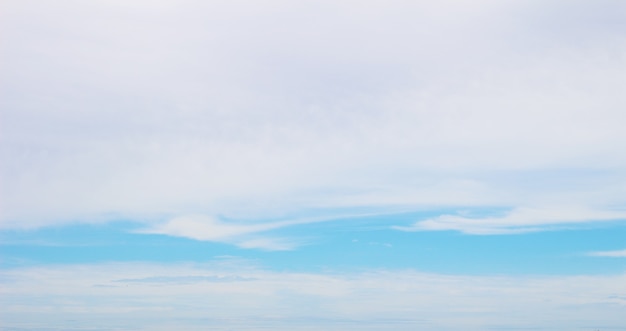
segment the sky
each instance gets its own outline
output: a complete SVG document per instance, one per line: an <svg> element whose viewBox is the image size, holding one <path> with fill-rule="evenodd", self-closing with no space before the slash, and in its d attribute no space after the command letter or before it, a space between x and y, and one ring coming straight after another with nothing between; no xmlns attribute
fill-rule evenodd
<svg viewBox="0 0 626 331"><path fill-rule="evenodd" d="M341 330L626 330L626 83L626 2L617 0L334 1L171 0L4 0L0 5L0 331Z"/></svg>

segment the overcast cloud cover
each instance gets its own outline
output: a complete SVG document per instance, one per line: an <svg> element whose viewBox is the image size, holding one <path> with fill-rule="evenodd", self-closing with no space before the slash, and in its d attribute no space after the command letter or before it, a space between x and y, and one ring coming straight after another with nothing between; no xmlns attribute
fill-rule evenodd
<svg viewBox="0 0 626 331"><path fill-rule="evenodd" d="M255 218L279 215L304 209L364 205L395 206L471 205L554 208L578 204L600 212L624 207L626 123L625 7L621 1L491 1L453 2L247 1L119 1L7 1L3 6L3 217L3 227L31 227L65 222L125 217L153 220L192 212Z"/></svg>
<svg viewBox="0 0 626 331"><path fill-rule="evenodd" d="M163 235L231 245L245 250L294 251L316 242L284 232L304 226L346 226L356 218L428 211L428 216L407 220L390 217L376 227L400 233L455 231L466 235L499 236L596 227L624 227L626 212L626 2L615 0L581 1L494 1L335 1L55 0L4 0L0 6L0 227L10 242L11 233L122 221L136 223L135 236ZM581 308L581 328L603 319L612 328L626 327L615 315L626 310L623 280L626 238L619 247L579 247L567 254L593 259L614 258L620 272L565 280L571 287L546 294L549 305L601 305L586 295L614 296L607 311ZM510 285L522 278L480 279L498 289L472 289L475 280L459 274L452 289L433 290L430 300L449 291L478 291L491 307L510 302L507 294L526 298L560 281L529 278L520 289ZM28 288L51 281L32 278L33 266L4 269L2 279L20 278L21 286L8 285L13 299L4 299L9 330L19 330L21 317L37 300L63 294L44 291L35 300ZM411 290L389 289L396 277L435 279L438 275L388 270L394 276L382 282L373 297L382 302L376 314L389 320L410 318ZM512 309L521 311L517 317L466 317L443 327L513 325L533 312L534 299L522 299ZM334 309L316 312L318 318L359 318L369 315L347 289L336 289L351 299L337 304L357 315ZM371 285L386 277L352 272L335 276L308 274L339 286L353 286L367 292L370 285L349 285L345 277L362 277ZM94 262L81 266L36 266L92 285L90 271L74 273L71 268L109 268ZM263 302L258 291L276 287L264 280L231 290ZM274 308L305 305L285 292ZM144 288L112 293L117 300L142 296ZM398 292L407 298L385 315ZM152 274L143 269L141 278L160 277L161 269ZM84 292L75 295L97 301L99 295ZM606 290L584 292L599 282ZM552 327L545 317L533 327ZM285 316L298 319L300 312L286 310ZM299 280L273 271L271 277ZM237 310L230 288L224 294ZM570 300L580 285L581 299ZM435 303L436 317L446 309ZM201 317L190 311L189 319Z"/></svg>

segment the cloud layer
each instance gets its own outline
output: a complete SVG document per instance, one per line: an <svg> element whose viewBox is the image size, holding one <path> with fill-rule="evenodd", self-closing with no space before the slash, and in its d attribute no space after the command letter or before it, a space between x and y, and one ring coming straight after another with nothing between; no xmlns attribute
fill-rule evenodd
<svg viewBox="0 0 626 331"><path fill-rule="evenodd" d="M7 1L3 8L1 180L1 227L29 228L62 223L130 219L151 223L157 233L174 233L181 221L161 222L195 214L209 215L191 236L214 239L274 226L266 223L244 227L213 222L221 216L249 221L302 214L305 210L362 207L417 209L456 206L478 206L559 210L557 206L578 205L598 216L624 207L626 192L626 130L622 129L626 119L626 36L623 2L519 1L430 2L275 1L270 5L253 1L136 1L131 4L114 1L26 1ZM488 231L509 231L510 218L488 220ZM538 223L570 219L568 211L564 214L530 218ZM443 216L425 226L467 222ZM266 246L259 238L237 245Z"/></svg>
<svg viewBox="0 0 626 331"><path fill-rule="evenodd" d="M538 330L593 328L617 329L626 327L621 313L626 307L626 280L624 275L604 276L503 277L485 276L454 276L405 271L380 270L348 274L270 272L236 259L224 259L204 264L160 264L124 263L5 269L0 275L3 284L1 297L3 326L19 330L55 327L65 330L80 330L96 325L102 328L132 330L201 330L209 325L216 330L259 330L265 328L276 330L387 330L391 327L398 330L413 330L417 328L444 330L474 330L518 328L532 328Z"/></svg>

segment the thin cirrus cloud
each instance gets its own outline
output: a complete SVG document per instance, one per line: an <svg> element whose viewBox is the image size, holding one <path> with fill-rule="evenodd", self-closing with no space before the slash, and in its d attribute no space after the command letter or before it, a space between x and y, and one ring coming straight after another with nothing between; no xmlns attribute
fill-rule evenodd
<svg viewBox="0 0 626 331"><path fill-rule="evenodd" d="M565 227L588 222L599 222L622 221L626 220L626 212L620 211L591 210L574 206L569 206L558 209L524 208L517 208L508 212L504 216L471 217L459 215L444 215L429 219L416 222L409 226L394 226L393 229L404 231L438 231L451 230L471 234L484 235L511 234L541 231Z"/></svg>
<svg viewBox="0 0 626 331"><path fill-rule="evenodd" d="M140 278L122 279L116 280L113 282L126 283L153 283L157 284L162 283L171 283L186 284L190 283L213 282L230 282L251 281L256 279L251 278L236 276L217 276L195 275L189 276L160 276ZM113 284L108 286L114 286Z"/></svg>
<svg viewBox="0 0 626 331"><path fill-rule="evenodd" d="M588 256L603 257L611 257L622 258L626 258L626 249L622 250L606 251L603 251L591 252L587 254Z"/></svg>
<svg viewBox="0 0 626 331"><path fill-rule="evenodd" d="M137 231L137 233L152 234L157 234L188 238L197 240L218 242L234 244L243 248L257 248L267 250L290 250L296 246L295 242L284 239L262 236L264 232L298 224L306 223L308 221L286 221L257 224L241 224L237 225L224 222L206 215L188 215L174 218L164 223L155 225L145 229Z"/></svg>
<svg viewBox="0 0 626 331"><path fill-rule="evenodd" d="M371 214L359 213L361 214L336 212L330 215L277 221L253 222L230 222L214 217L199 214L179 216L163 222L146 225L143 229L135 230L134 233L145 234L155 234L186 238L203 241L232 244L241 248L258 249L272 251L291 250L305 243L295 239L272 235L272 231L295 226L316 223L334 221L342 219L376 215L377 213Z"/></svg>
<svg viewBox="0 0 626 331"><path fill-rule="evenodd" d="M215 220L218 214L231 219L275 219L311 210L375 206L383 212L396 208L419 210L443 207L506 207L543 206L562 215L530 215L534 224L513 226L527 230L571 218L561 205L582 205L602 215L625 203L626 185L625 129L626 82L625 37L616 13L623 12L623 3L604 1L590 3L558 1L552 3L476 1L470 5L455 2L399 1L358 3L329 1L296 3L277 1L275 7L255 2L134 2L130 5L112 1L64 2L65 7L34 0L6 2L2 14L3 28L2 149L0 226L4 228L32 228L71 223L132 219L150 223L152 232L233 243L242 247L290 248L262 236L278 224L242 226ZM444 215L417 227L450 227L469 232L517 232L505 222L517 222L517 216L474 221ZM518 175L547 172L571 171L576 179L567 185L545 182L530 185ZM209 215L201 220L165 222L192 214Z"/></svg>

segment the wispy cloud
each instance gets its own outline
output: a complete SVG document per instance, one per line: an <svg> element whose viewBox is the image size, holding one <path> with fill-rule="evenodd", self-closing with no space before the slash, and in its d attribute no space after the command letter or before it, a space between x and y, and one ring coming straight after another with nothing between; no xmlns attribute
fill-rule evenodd
<svg viewBox="0 0 626 331"><path fill-rule="evenodd" d="M471 217L459 215L444 215L425 220L419 221L409 226L394 226L393 229L404 231L433 231L452 230L470 234L485 235L523 233L548 230L558 227L590 222L626 220L626 212L621 211L587 209L575 206L556 209L528 208L517 208L501 216L477 217Z"/></svg>
<svg viewBox="0 0 626 331"><path fill-rule="evenodd" d="M274 251L291 250L304 243L296 238L292 238L276 236L272 231L295 226L321 222L338 221L353 218L380 215L381 211L357 213L353 211L334 210L314 217L294 217L288 220L274 221L231 220L227 222L211 216L198 214L181 216L173 218L164 222L149 224L145 227L133 232L143 234L159 234L203 241L208 241L232 244L242 248L250 248Z"/></svg>
<svg viewBox="0 0 626 331"><path fill-rule="evenodd" d="M228 275L230 276L210 276L194 275L192 276L158 276L139 278L122 279L116 280L113 282L128 283L171 283L186 284L190 283L213 282L229 282L250 281L256 279L246 277Z"/></svg>
<svg viewBox="0 0 626 331"><path fill-rule="evenodd" d="M226 223L212 217L204 215L189 215L177 217L163 223L151 226L148 228L136 231L137 233L154 234L160 234L188 238L198 240L231 243L243 248L258 248L268 250L287 250L291 249L296 245L295 241L291 241L284 239L265 236L261 237L258 234L265 232L289 226L311 222L312 220L285 221L256 224L238 224Z"/></svg>
<svg viewBox="0 0 626 331"><path fill-rule="evenodd" d="M588 256L603 257L625 257L626 259L626 249L623 250L605 251L603 251L591 252L587 254Z"/></svg>

